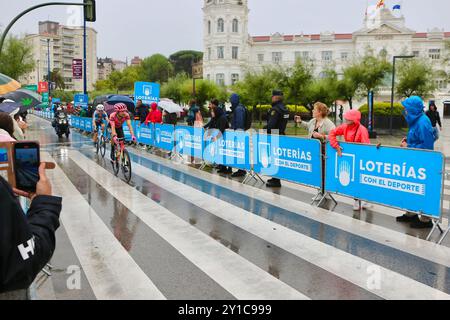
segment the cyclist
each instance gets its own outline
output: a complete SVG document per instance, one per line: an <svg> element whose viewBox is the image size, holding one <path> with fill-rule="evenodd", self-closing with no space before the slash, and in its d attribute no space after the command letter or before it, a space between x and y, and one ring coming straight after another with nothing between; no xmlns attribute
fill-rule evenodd
<svg viewBox="0 0 450 320"><path fill-rule="evenodd" d="M108 120L108 116L103 105L99 104L98 106L97 104L96 110L93 115L93 133L94 138L93 139L94 143L96 143L98 138L98 128L101 127L102 133L105 128L105 124Z"/></svg>
<svg viewBox="0 0 450 320"><path fill-rule="evenodd" d="M111 126L111 133L112 137L111 144L111 159L113 162L115 157L114 153L115 146L118 142L118 139L124 139L125 137L123 129L123 125L126 121L132 137L132 142L136 142L137 140L134 134L134 131L131 122L130 114L128 113L128 109L126 105L122 103L115 104L115 112L111 114L109 121Z"/></svg>

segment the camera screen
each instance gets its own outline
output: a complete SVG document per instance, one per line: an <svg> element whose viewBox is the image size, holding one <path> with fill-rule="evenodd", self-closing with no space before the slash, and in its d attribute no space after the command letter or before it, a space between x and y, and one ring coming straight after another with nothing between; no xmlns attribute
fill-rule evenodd
<svg viewBox="0 0 450 320"><path fill-rule="evenodd" d="M35 190L37 182L39 181L39 164L38 149L34 148L19 148L15 150L15 161L16 183L18 188L26 191L31 190Z"/></svg>

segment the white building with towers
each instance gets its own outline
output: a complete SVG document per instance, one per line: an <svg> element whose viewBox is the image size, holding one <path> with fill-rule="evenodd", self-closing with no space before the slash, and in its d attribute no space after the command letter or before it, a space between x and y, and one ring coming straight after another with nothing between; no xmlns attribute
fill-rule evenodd
<svg viewBox="0 0 450 320"><path fill-rule="evenodd" d="M365 16L362 28L352 33L341 34L330 31L325 31L315 34L302 34L286 35L278 32L271 35L261 36L250 36L248 31L249 17L248 0L204 0L204 77L219 84L230 85L243 78L248 70L259 70L264 66L275 65L292 66L297 59L312 61L315 67L316 76L320 76L325 69L334 68L338 74L342 74L342 70L353 58L366 53L369 48L376 54L384 51L390 60L395 55L412 55L427 59L432 62L436 70L445 69L450 73L450 67L443 63L446 52L445 42L450 40L450 32L435 28L426 32L417 32L407 27L402 11L389 8L385 5L378 8L374 6L370 7ZM436 100L450 99L450 87L447 79L436 77L440 92L436 92Z"/></svg>

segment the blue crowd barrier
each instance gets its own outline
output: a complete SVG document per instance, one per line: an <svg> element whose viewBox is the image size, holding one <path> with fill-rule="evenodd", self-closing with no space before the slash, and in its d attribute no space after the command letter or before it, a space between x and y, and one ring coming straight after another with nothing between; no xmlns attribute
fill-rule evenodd
<svg viewBox="0 0 450 320"><path fill-rule="evenodd" d="M253 157L254 171L257 173L292 182L320 189L322 188L322 164L321 143L315 139L306 139L293 137L262 134L253 134Z"/></svg>
<svg viewBox="0 0 450 320"><path fill-rule="evenodd" d="M210 163L214 163L239 169L246 170L251 170L250 155L250 137L249 133L241 131L230 131L228 130L222 134L217 130L208 130L205 135L204 142L203 160Z"/></svg>
<svg viewBox="0 0 450 320"><path fill-rule="evenodd" d="M442 215L445 156L439 152L391 147L379 147L372 145L366 145L346 143L342 143L343 153L340 158L335 149L328 144L327 148L326 177L325 188L327 192L339 194L378 204L425 215L437 219Z"/></svg>
<svg viewBox="0 0 450 320"><path fill-rule="evenodd" d="M136 127L135 132L138 142L144 144L144 145L153 146L154 144L153 138L154 134L154 126L153 124L149 124L147 125L136 122Z"/></svg>
<svg viewBox="0 0 450 320"><path fill-rule="evenodd" d="M173 151L174 145L174 138L175 126L171 125L163 124L155 124L154 127L154 146L160 149L168 151Z"/></svg>
<svg viewBox="0 0 450 320"><path fill-rule="evenodd" d="M256 173L320 189L324 188L327 193L341 195L402 210L419 213L437 220L442 217L445 158L442 153L430 151L356 144L342 143L343 156L339 157L336 151L328 143L326 150L326 167L323 171L322 150L319 140L255 133L251 134L240 131L226 131L222 136L218 130L205 130L201 128L156 124L144 125L136 121L132 121L138 142L183 155L201 159L206 162L219 164L245 170L252 170ZM83 130L92 130L91 119L71 116L71 126ZM131 136L125 123L124 130L128 140Z"/></svg>
<svg viewBox="0 0 450 320"><path fill-rule="evenodd" d="M203 128L197 128L185 126L175 126L175 152L180 155L193 157L198 159L202 159L204 150L203 138L205 132Z"/></svg>

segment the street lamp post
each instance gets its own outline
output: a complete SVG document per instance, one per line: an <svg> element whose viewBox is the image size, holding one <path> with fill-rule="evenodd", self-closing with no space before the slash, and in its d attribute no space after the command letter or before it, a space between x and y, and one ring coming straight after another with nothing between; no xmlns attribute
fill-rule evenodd
<svg viewBox="0 0 450 320"><path fill-rule="evenodd" d="M48 94L50 98L51 87L51 83L50 74L51 73L50 68L50 38L48 38L47 40L48 58L48 62L47 60L48 66L48 72L47 76L48 88Z"/></svg>
<svg viewBox="0 0 450 320"><path fill-rule="evenodd" d="M390 135L393 135L393 112L394 106L395 86L396 66L396 60L399 59L410 59L416 57L412 55L408 55L410 56L394 56L393 59L393 65L392 78L391 97L391 102L390 121Z"/></svg>

